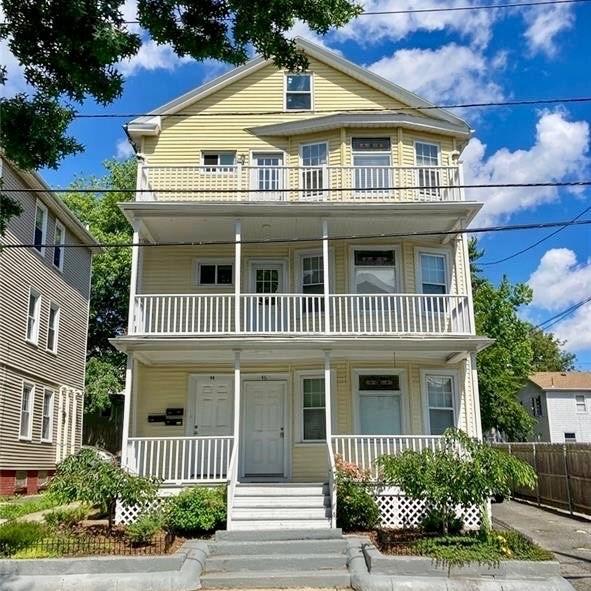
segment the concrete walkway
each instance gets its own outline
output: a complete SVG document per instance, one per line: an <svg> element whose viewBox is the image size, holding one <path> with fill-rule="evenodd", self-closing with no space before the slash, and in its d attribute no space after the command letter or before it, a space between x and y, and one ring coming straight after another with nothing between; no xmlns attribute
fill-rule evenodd
<svg viewBox="0 0 591 591"><path fill-rule="evenodd" d="M591 520L584 520L573 518L527 504L514 501L506 501L499 504L492 504L493 521L520 531L545 548L552 551L561 565L561 574L574 586L577 591L591 591Z"/></svg>

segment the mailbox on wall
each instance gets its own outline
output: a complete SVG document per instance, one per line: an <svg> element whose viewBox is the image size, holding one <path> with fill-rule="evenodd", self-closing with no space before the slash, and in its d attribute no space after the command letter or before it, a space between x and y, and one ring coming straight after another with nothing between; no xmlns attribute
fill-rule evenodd
<svg viewBox="0 0 591 591"><path fill-rule="evenodd" d="M167 408L166 411L165 425L170 426L179 426L183 425L183 421L184 409L182 408Z"/></svg>

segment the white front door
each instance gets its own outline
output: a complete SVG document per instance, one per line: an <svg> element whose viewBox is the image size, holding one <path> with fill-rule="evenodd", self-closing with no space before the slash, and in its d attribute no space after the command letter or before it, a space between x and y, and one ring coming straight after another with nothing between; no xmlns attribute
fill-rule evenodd
<svg viewBox="0 0 591 591"><path fill-rule="evenodd" d="M213 376L193 376L193 394L190 400L186 431L187 435L204 436L227 436L232 435L233 427L233 380L231 376Z"/></svg>
<svg viewBox="0 0 591 591"><path fill-rule="evenodd" d="M285 438L284 419L286 388L286 381L244 381L243 386L243 407L244 417L242 438L243 444L243 467L242 472L245 477L259 477L264 476L285 477Z"/></svg>

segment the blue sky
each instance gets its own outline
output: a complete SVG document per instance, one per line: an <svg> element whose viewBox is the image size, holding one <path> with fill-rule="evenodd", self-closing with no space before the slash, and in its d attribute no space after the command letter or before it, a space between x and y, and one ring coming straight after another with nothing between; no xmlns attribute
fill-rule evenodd
<svg viewBox="0 0 591 591"><path fill-rule="evenodd" d="M437 103L449 103L546 97L591 96L589 31L591 27L591 2L527 8L361 17L339 31L320 39L301 24L294 26L294 34L301 34L343 54L347 58ZM591 103L543 108L529 106L462 111L461 115L473 125L476 134L463 155L467 182L555 181L591 178ZM534 304L522 312L533 321L542 321L591 294L591 229L587 226L569 228L530 251L503 264L486 267L486 273L496 282L505 274L513 281L527 281L534 289ZM169 48L155 45L146 38L141 53L121 67L126 77L125 94L106 110L120 112L145 112L221 73L225 66L214 62L204 64L177 59ZM578 192L549 189L478 189L469 195L486 203L477 224L518 223L570 219L591 204L591 189ZM70 131L86 145L85 153L66 159L57 171L42 172L52 186L65 187L78 175L101 174L103 160L128 154L121 120L76 120ZM566 347L578 354L579 369L591 371L591 303L554 327L558 336L569 341ZM507 256L549 233L551 230L490 234L480 239L488 261ZM471 0L370 0L364 4L369 11L472 4ZM18 66L4 57L9 66L8 92L20 89ZM134 0L125 1L125 15L133 19ZM88 102L80 111L99 112L103 109Z"/></svg>

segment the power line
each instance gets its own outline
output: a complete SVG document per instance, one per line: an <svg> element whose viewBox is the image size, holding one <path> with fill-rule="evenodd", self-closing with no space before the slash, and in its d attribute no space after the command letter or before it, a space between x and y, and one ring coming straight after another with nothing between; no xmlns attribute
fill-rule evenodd
<svg viewBox="0 0 591 591"><path fill-rule="evenodd" d="M424 231L393 233L384 233L364 235L337 235L327 237L328 241L349 240L364 240L382 238L394 238L456 235L465 234L475 234L495 232L530 230L573 225L591 225L591 219L573 221L571 220L545 222L525 224L504 225L437 231ZM147 243L141 242L100 243L93 246L104 248L153 247L196 246L205 246L236 245L236 240L202 240L198 241L163 241ZM278 244L322 241L323 237L302 237L274 239L241 240L240 244ZM52 243L42 244L0 244L0 248L5 249L28 248L51 248L57 245ZM88 248L85 244L66 243L58 245L62 248Z"/></svg>
<svg viewBox="0 0 591 591"><path fill-rule="evenodd" d="M540 329L545 331L575 311L591 301L591 296L590 296L576 303L562 311L547 319L533 328Z"/></svg>
<svg viewBox="0 0 591 591"><path fill-rule="evenodd" d="M11 189L5 192L16 193L45 193L49 192L58 193L134 193L189 194L240 194L288 192L295 193L317 193L355 191L355 188L339 187L303 187L299 188L279 189L272 188L268 189L255 188L217 189L157 189L115 188L45 189ZM447 185L381 186L366 190L393 191L414 190L427 192L437 190L500 188L523 188L528 187L532 188L551 187L586 187L591 186L591 180L578 180L574 181L549 181L518 183L486 183ZM311 170L320 170L320 167L310 167Z"/></svg>
<svg viewBox="0 0 591 591"><path fill-rule="evenodd" d="M75 113L74 117L80 119L105 118L167 117L211 117L275 115L296 114L303 113L307 115L322 113L394 113L400 111L417 111L446 109L485 108L536 105L582 103L591 102L591 97L575 97L531 99L517 99L513 100L447 104L440 105L402 106L390 109L384 108L332 109L317 109L309 111L288 111L280 110L258 111L210 112L206 113L200 112L190 112L184 111L180 113L152 112L144 113Z"/></svg>
<svg viewBox="0 0 591 591"><path fill-rule="evenodd" d="M554 236L563 231L567 226L562 226L557 229L546 236L533 243L526 247L510 255L500 259L492 261L486 262L486 261L477 263L483 266L488 266L502 263L514 258L530 250ZM570 221L574 222L582 217L586 213L591 210L591 205L582 211Z"/></svg>

